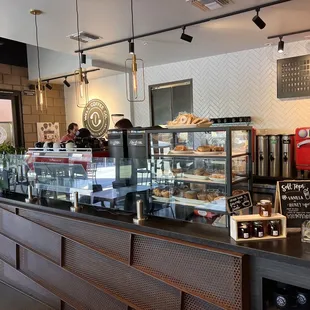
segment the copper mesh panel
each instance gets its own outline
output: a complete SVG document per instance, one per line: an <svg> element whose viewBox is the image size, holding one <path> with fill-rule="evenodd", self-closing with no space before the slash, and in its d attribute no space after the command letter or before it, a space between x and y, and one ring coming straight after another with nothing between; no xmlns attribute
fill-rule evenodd
<svg viewBox="0 0 310 310"><path fill-rule="evenodd" d="M8 205L4 204L0 204L0 208L2 208L6 210L7 211L12 212L10 213L15 213L15 207Z"/></svg>
<svg viewBox="0 0 310 310"><path fill-rule="evenodd" d="M130 246L130 234L125 232L107 228L101 226L79 221L43 213L24 210L19 211L20 216L27 218L37 223L53 230L61 234L95 249L113 258L126 262L129 260Z"/></svg>
<svg viewBox="0 0 310 310"><path fill-rule="evenodd" d="M130 304L135 307L142 309L166 310L169 309L180 309L181 301L181 292L164 283L146 275L126 265L103 256L98 253L76 243L70 240L66 240L64 248L65 253L64 258L64 267L83 278L93 283L97 286L108 290L119 297L126 300Z"/></svg>
<svg viewBox="0 0 310 310"><path fill-rule="evenodd" d="M74 307L74 308L83 310L87 309L92 310L119 310L117 309L123 310L127 309L127 306L113 298L91 285L81 279L66 271L62 268L45 259L40 256L29 251L21 247L20 252L20 270L40 284L46 287L50 291L56 294L60 298ZM85 260L80 262L88 265L88 260Z"/></svg>
<svg viewBox="0 0 310 310"><path fill-rule="evenodd" d="M38 300L55 309L60 310L60 300L56 296L52 294L44 288L39 285L12 267L0 261L0 280L7 284L28 295Z"/></svg>
<svg viewBox="0 0 310 310"><path fill-rule="evenodd" d="M48 257L52 260L56 262L60 262L60 236L38 225L16 215L0 209L0 231L11 238L40 253Z"/></svg>
<svg viewBox="0 0 310 310"><path fill-rule="evenodd" d="M1 235L0 236L0 259L13 266L15 266L16 248L16 244L7 238Z"/></svg>
<svg viewBox="0 0 310 310"><path fill-rule="evenodd" d="M188 292L200 296L204 299L222 307L232 309L242 309L242 259L237 257L227 255L165 241L135 235L133 243L133 258L132 263L135 267L160 279L168 281Z"/></svg>
<svg viewBox="0 0 310 310"><path fill-rule="evenodd" d="M69 305L65 303L64 304L62 310L75 310L75 308L74 308Z"/></svg>
<svg viewBox="0 0 310 310"><path fill-rule="evenodd" d="M223 308L218 307L214 305L210 304L205 301L201 299L188 294L184 294L183 301L183 305L182 309L185 310L222 310Z"/></svg>

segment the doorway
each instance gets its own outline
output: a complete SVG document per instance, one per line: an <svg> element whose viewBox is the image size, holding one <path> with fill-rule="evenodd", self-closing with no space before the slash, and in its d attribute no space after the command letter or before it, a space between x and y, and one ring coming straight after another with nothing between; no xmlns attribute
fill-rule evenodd
<svg viewBox="0 0 310 310"><path fill-rule="evenodd" d="M15 148L24 147L24 137L23 122L22 111L21 96L19 92L14 92L0 91L0 144L7 143L15 147Z"/></svg>
<svg viewBox="0 0 310 310"><path fill-rule="evenodd" d="M193 113L193 94L192 79L188 80L179 81L149 86L150 100L150 104L151 118L152 126L157 125L163 125L170 121L174 119L178 116L180 112Z"/></svg>

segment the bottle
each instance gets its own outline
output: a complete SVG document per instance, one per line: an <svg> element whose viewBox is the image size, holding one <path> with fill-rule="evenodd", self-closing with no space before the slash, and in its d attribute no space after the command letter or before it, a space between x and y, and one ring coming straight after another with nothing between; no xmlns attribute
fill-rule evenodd
<svg viewBox="0 0 310 310"><path fill-rule="evenodd" d="M290 290L288 285L280 283L277 283L277 287L275 292L274 295L274 303L277 309L291 309L291 303L292 305L290 294Z"/></svg>

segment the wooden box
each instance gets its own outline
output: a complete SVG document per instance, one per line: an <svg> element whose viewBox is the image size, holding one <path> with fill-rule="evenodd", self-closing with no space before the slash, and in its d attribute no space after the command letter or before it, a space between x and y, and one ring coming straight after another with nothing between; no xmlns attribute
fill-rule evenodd
<svg viewBox="0 0 310 310"><path fill-rule="evenodd" d="M256 241L271 240L281 239L286 238L287 234L287 230L286 217L281 214L277 213L276 213L269 217L262 217L258 214L249 215L245 215L231 216L230 219L230 236L235 240L238 242ZM264 226L265 230L264 237L259 238L253 237L251 237L247 239L242 239L238 237L238 227L239 223L244 222L254 222L256 221L260 221L264 222ZM281 226L280 235L275 237L276 236L271 236L267 235L267 228L268 222L274 220L280 220L281 222Z"/></svg>

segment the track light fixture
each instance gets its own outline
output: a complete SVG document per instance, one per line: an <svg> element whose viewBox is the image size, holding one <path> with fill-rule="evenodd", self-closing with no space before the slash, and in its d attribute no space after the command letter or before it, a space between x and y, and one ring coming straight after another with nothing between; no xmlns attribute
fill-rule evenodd
<svg viewBox="0 0 310 310"><path fill-rule="evenodd" d="M49 84L49 81L47 81L46 86L47 89L52 90L53 87L51 87L53 86Z"/></svg>
<svg viewBox="0 0 310 310"><path fill-rule="evenodd" d="M256 10L257 13L256 16L254 16L252 20L256 25L258 28L263 29L265 28L266 24L259 16L260 9L258 7Z"/></svg>
<svg viewBox="0 0 310 310"><path fill-rule="evenodd" d="M285 52L284 51L284 41L282 40L283 38L281 35L279 38L278 48L278 52L281 53Z"/></svg>
<svg viewBox="0 0 310 310"><path fill-rule="evenodd" d="M67 86L68 87L72 86L71 85L67 80L67 77L65 77L65 81L64 79L63 84Z"/></svg>
<svg viewBox="0 0 310 310"><path fill-rule="evenodd" d="M131 40L129 40L129 52L132 56L135 52L135 46L133 41Z"/></svg>
<svg viewBox="0 0 310 310"><path fill-rule="evenodd" d="M187 34L185 34L186 27L185 26L182 28L183 32L180 38L181 39L187 42L191 43L193 39L193 37Z"/></svg>
<svg viewBox="0 0 310 310"><path fill-rule="evenodd" d="M86 62L87 58L86 60L86 55L82 53L81 54L81 62L82 64L86 64Z"/></svg>

